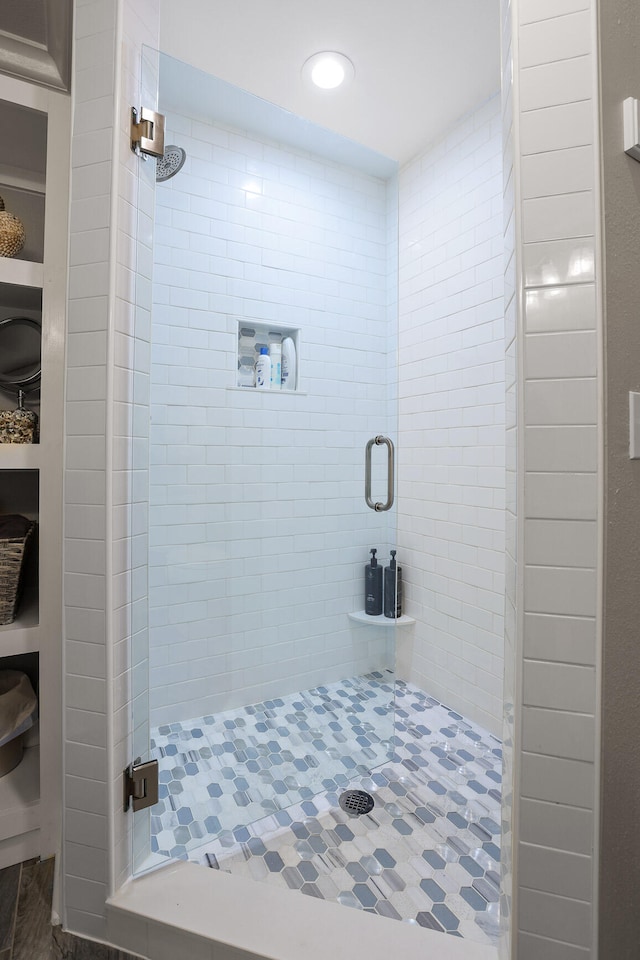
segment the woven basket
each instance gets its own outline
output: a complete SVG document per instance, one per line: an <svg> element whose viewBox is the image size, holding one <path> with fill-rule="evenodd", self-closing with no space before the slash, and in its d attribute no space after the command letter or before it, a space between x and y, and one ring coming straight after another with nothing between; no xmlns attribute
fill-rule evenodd
<svg viewBox="0 0 640 960"><path fill-rule="evenodd" d="M35 523L20 515L0 516L0 625L5 625L11 623L15 620L22 584L22 575L27 547L35 529Z"/></svg>
<svg viewBox="0 0 640 960"><path fill-rule="evenodd" d="M5 257L13 257L22 250L26 238L24 226L18 217L6 211L4 201L0 195L0 256Z"/></svg>

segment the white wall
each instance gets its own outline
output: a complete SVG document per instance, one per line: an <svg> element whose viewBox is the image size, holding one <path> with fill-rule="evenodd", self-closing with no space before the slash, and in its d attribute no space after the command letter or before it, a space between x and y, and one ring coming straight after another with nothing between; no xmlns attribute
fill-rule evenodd
<svg viewBox="0 0 640 960"><path fill-rule="evenodd" d="M394 325L387 302L387 184L357 171L202 120L169 116L168 140L186 148L187 160L179 175L157 187L154 300L152 338L150 562L151 690L153 722L171 722L307 688L392 663L387 651L390 629L358 627L346 615L363 606L363 569L372 545L388 556L394 514L374 514L363 500L363 457L366 440L391 428L387 384ZM237 390L237 321L246 327L255 322L300 329L299 394Z"/></svg>
<svg viewBox="0 0 640 960"><path fill-rule="evenodd" d="M459 122L400 172L399 405L399 548L406 582L407 610L416 620L409 677L430 693L499 735L502 723L504 600L504 489L505 404L501 131L500 100L498 95Z"/></svg>

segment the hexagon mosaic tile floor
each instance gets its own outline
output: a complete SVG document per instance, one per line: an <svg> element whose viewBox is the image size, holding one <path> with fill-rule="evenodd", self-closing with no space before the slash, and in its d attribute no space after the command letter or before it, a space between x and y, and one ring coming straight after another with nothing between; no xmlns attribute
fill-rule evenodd
<svg viewBox="0 0 640 960"><path fill-rule="evenodd" d="M153 734L152 748L160 767L160 802L152 811L152 848L165 855L190 860L341 904L483 942L496 942L499 925L499 893L501 746L497 739L410 684L376 673L217 715L162 727ZM370 813L352 817L338 806L341 792L351 788L369 791L375 803Z"/></svg>

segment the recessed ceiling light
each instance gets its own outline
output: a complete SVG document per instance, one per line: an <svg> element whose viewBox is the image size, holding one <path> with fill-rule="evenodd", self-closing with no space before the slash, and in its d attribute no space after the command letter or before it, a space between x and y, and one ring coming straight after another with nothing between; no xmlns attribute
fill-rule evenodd
<svg viewBox="0 0 640 960"><path fill-rule="evenodd" d="M331 51L325 51L314 54L304 64L302 70L303 77L314 86L323 90L333 90L340 86L344 87L353 79L355 72L353 64L347 57L340 53Z"/></svg>

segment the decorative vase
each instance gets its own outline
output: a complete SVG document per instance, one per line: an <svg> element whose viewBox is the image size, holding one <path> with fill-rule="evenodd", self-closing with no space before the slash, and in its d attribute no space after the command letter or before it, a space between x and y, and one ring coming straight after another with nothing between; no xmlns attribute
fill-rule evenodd
<svg viewBox="0 0 640 960"><path fill-rule="evenodd" d="M25 242L25 232L24 227L20 219L16 216L6 211L3 198L0 195L0 256L5 257L13 257L21 251Z"/></svg>

